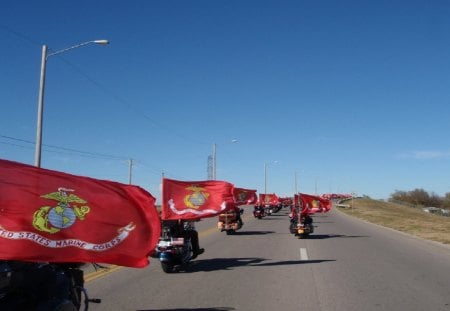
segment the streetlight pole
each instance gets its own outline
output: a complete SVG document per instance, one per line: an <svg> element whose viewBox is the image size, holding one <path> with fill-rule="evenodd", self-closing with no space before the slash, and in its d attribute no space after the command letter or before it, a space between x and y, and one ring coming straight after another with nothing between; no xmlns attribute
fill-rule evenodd
<svg viewBox="0 0 450 311"><path fill-rule="evenodd" d="M297 173L296 171L294 177L295 175L295 194L298 194L298 189L297 184L298 186L297 181Z"/></svg>
<svg viewBox="0 0 450 311"><path fill-rule="evenodd" d="M215 143L213 143L212 162L213 160L212 167L212 179L215 180L216 180L216 173L217 163L216 154L217 144ZM233 139L232 138L231 143L237 143L238 141L237 139Z"/></svg>
<svg viewBox="0 0 450 311"><path fill-rule="evenodd" d="M264 163L264 194L268 193L267 192L267 163Z"/></svg>
<svg viewBox="0 0 450 311"><path fill-rule="evenodd" d="M129 174L128 174L129 176L128 181L131 186L132 182L132 171L133 163L133 159L130 158L129 161Z"/></svg>
<svg viewBox="0 0 450 311"><path fill-rule="evenodd" d="M104 45L109 44L109 40L94 40L85 42L63 49L50 53L48 53L48 47L45 45L42 46L42 56L41 60L40 81L39 90L38 105L37 122L36 137L35 160L35 166L40 168L41 164L41 159L42 137L43 118L44 100L45 81L46 73L46 67L47 59L51 56L58 54L77 48L90 44L99 44Z"/></svg>
<svg viewBox="0 0 450 311"><path fill-rule="evenodd" d="M215 180L216 180L216 143L213 143L213 156L212 154L213 160L213 166L212 171L213 169L212 175L212 179Z"/></svg>
<svg viewBox="0 0 450 311"><path fill-rule="evenodd" d="M273 161L268 163L266 161L264 164L264 194L267 194L267 166L270 164L274 163L275 164L279 162L277 161Z"/></svg>

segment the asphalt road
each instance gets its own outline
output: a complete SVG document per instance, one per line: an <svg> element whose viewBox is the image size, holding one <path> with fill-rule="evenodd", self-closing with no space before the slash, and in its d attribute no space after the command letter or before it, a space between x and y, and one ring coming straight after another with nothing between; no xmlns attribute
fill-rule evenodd
<svg viewBox="0 0 450 311"><path fill-rule="evenodd" d="M102 298L102 304L90 306L90 310L300 310L359 310L450 310L450 248L357 220L336 211L314 217L316 229L309 239L298 239L289 233L287 210L259 220L251 217L251 209L246 209L244 216L244 227L234 235L229 236L216 230L216 218L203 220L196 225L200 235L200 245L206 249L185 271L169 275L163 272L157 259L152 259L149 267L142 269L120 268L109 274L88 282L86 286L91 297Z"/></svg>

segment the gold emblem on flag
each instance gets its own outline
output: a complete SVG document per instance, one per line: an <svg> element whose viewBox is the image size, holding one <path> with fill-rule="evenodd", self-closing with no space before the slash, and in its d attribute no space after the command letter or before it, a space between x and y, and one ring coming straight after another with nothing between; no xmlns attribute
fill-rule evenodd
<svg viewBox="0 0 450 311"><path fill-rule="evenodd" d="M60 187L57 192L54 192L40 196L43 198L54 200L58 202L55 207L47 206L42 207L33 214L33 225L37 230L53 234L60 231L59 230L68 228L74 224L77 219L84 220L86 215L88 214L90 210L89 206L85 205L88 202L73 194L67 193L75 190ZM80 206L74 205L76 204L80 204Z"/></svg>
<svg viewBox="0 0 450 311"><path fill-rule="evenodd" d="M313 208L319 208L320 206L320 201L318 200L312 200L311 204Z"/></svg>
<svg viewBox="0 0 450 311"><path fill-rule="evenodd" d="M201 207L205 203L209 196L209 193L204 190L206 189L196 186L191 186L186 188L186 190L192 191L192 193L185 196L184 199L184 204L189 208L197 209Z"/></svg>
<svg viewBox="0 0 450 311"><path fill-rule="evenodd" d="M238 193L238 197L239 201L243 201L247 199L247 195L248 196L246 191L242 191Z"/></svg>

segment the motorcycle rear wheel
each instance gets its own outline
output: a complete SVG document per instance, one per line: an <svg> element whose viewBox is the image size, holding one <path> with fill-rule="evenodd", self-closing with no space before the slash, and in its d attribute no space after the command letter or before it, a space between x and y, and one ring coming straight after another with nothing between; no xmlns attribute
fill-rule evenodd
<svg viewBox="0 0 450 311"><path fill-rule="evenodd" d="M166 273L173 273L175 271L174 266L172 263L166 262L161 262L161 266L163 271Z"/></svg>

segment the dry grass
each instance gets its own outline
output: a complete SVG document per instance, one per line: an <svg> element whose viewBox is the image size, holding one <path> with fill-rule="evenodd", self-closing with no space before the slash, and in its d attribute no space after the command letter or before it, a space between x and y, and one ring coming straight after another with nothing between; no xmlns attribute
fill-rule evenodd
<svg viewBox="0 0 450 311"><path fill-rule="evenodd" d="M363 219L369 222L377 224L417 236L426 239L446 244L450 244L450 217L446 217L430 214L416 208L407 207L402 205L363 198L353 199L353 209L351 200L344 202L351 207L343 208L338 209L352 216Z"/></svg>

